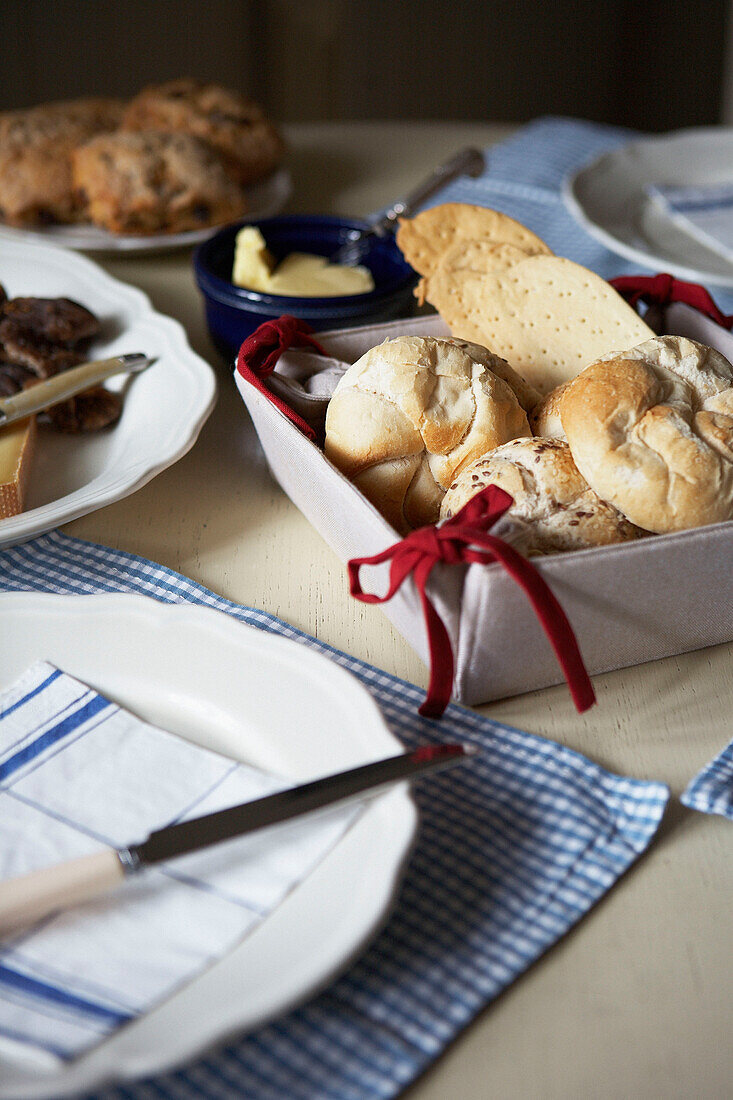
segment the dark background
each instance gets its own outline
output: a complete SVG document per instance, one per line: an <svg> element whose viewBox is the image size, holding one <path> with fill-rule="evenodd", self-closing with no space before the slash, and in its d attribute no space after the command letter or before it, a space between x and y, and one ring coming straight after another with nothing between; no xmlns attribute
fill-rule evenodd
<svg viewBox="0 0 733 1100"><path fill-rule="evenodd" d="M0 0L0 108L22 107L46 100L93 94L130 95L145 84L184 75L225 83L257 98L278 121L420 118L521 122L542 114L565 114L657 131L724 121L725 51L731 0L574 0L464 0L197 0Z"/></svg>

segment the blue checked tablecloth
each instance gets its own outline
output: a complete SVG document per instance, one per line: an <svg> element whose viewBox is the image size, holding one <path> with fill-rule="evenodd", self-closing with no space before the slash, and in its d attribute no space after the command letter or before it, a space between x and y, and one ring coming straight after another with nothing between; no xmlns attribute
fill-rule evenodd
<svg viewBox="0 0 733 1100"><path fill-rule="evenodd" d="M291 638L326 655L356 675L372 693L394 732L406 746L456 739L476 744L481 750L473 765L436 778L417 791L422 825L391 920L362 958L325 993L283 1018L175 1072L104 1092L105 1100L141 1100L152 1096L174 1100L371 1100L394 1096L416 1078L474 1016L581 919L649 845L669 799L665 785L616 776L567 748L451 705L440 723L417 716L422 690L335 650L261 611L237 606L172 571L126 553L85 543L54 532L0 554L0 589L66 593L134 592L167 602L188 601L218 609L250 625Z"/></svg>
<svg viewBox="0 0 733 1100"><path fill-rule="evenodd" d="M691 780L681 797L682 803L692 809L708 813L721 815L733 820L733 741Z"/></svg>

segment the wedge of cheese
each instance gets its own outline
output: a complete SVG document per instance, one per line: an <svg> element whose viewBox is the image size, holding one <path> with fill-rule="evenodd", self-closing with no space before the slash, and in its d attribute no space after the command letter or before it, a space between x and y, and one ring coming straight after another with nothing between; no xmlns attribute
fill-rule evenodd
<svg viewBox="0 0 733 1100"><path fill-rule="evenodd" d="M0 520L18 514L23 510L26 489L36 436L36 420L34 416L16 422L8 426L0 428Z"/></svg>

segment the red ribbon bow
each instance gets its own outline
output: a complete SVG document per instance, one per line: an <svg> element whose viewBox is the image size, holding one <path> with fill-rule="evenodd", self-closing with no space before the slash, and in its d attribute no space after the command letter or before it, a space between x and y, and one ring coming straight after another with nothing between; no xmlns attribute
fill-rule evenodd
<svg viewBox="0 0 733 1100"><path fill-rule="evenodd" d="M546 583L530 562L504 541L487 533L512 504L512 498L498 487L490 485L475 496L453 517L440 525L424 527L414 531L401 541L372 557L353 559L347 564L351 595L366 603L381 603L390 599L408 576L412 575L420 597L427 630L430 658L430 680L426 698L418 712L424 716L438 718L443 714L452 694L454 662L449 635L426 592L426 585L432 569L439 563L480 563L499 562L527 595L555 652L568 684L577 710L582 713L595 702L595 695L571 626L562 608ZM363 565L377 565L391 560L389 589L383 597L363 592L358 572Z"/></svg>
<svg viewBox="0 0 733 1100"><path fill-rule="evenodd" d="M610 283L633 308L641 301L648 305L666 306L674 302L680 302L691 306L729 330L733 327L733 315L726 315L721 312L707 290L698 284L684 282L667 273L663 273L653 276L623 276L611 279Z"/></svg>
<svg viewBox="0 0 733 1100"><path fill-rule="evenodd" d="M322 354L326 354L323 349L311 335L313 330L308 324L290 315L283 315L277 319L263 323L241 344L237 359L237 372L260 392L304 434L312 441L316 442L316 434L310 425L265 385L264 379L272 374L281 355L292 346L301 347L311 347Z"/></svg>

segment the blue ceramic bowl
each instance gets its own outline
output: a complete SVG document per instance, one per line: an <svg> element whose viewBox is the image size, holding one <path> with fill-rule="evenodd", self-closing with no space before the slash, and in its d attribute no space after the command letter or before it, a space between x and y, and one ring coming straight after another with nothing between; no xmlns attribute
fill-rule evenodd
<svg viewBox="0 0 733 1100"><path fill-rule="evenodd" d="M330 256L347 240L351 231L368 227L363 221L319 215L293 215L274 217L251 222L246 220L225 227L198 247L194 255L195 278L204 299L208 327L215 345L227 358L235 354L243 340L262 323L287 313L305 321L316 331L390 320L410 313L414 304L413 289L417 280L417 274L404 260L392 236L369 238L368 249L362 262L372 273L376 288L371 292L345 296L309 298L267 294L238 287L231 282L236 234L243 225L254 225L260 229L268 247L277 260L294 251Z"/></svg>

